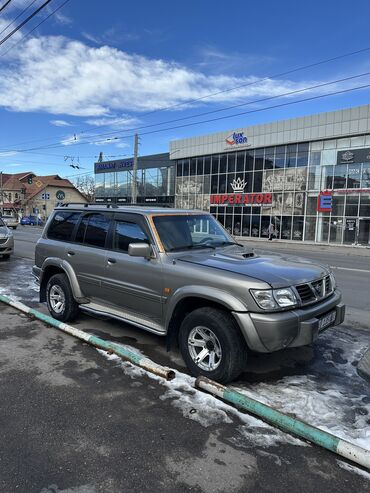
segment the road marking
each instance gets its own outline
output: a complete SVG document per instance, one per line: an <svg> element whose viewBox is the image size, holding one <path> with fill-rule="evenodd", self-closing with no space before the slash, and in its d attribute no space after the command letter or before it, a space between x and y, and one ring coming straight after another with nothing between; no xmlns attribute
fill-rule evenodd
<svg viewBox="0 0 370 493"><path fill-rule="evenodd" d="M335 266L330 266L330 268L340 270L350 271L354 271L364 273L370 273L370 270L368 270L352 268L339 267Z"/></svg>

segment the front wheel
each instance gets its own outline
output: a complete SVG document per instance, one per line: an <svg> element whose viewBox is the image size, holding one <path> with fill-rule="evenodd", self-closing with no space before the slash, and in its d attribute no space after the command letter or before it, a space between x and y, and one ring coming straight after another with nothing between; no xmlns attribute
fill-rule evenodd
<svg viewBox="0 0 370 493"><path fill-rule="evenodd" d="M237 378L244 369L247 357L247 348L236 322L230 314L222 310L209 307L204 307L195 310L187 315L181 325L179 336L179 346L184 360L193 376L202 375L222 383L227 383Z"/></svg>
<svg viewBox="0 0 370 493"><path fill-rule="evenodd" d="M61 273L53 275L49 280L46 289L46 300L49 311L52 317L63 322L72 321L77 317L79 309L78 304L74 299L67 275L62 273Z"/></svg>

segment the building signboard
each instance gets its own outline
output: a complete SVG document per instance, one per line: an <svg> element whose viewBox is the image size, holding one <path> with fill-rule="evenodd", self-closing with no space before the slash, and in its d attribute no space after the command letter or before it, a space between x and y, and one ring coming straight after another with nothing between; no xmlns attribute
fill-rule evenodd
<svg viewBox="0 0 370 493"><path fill-rule="evenodd" d="M132 159L127 159L125 160L119 160L103 162L99 162L95 163L95 173L97 174L102 173L106 173L119 171L125 169L132 169L134 160Z"/></svg>
<svg viewBox="0 0 370 493"><path fill-rule="evenodd" d="M359 163L370 162L370 148L363 148L361 149L354 149L342 151L337 152L337 164L346 164Z"/></svg>
<svg viewBox="0 0 370 493"><path fill-rule="evenodd" d="M318 195L317 210L319 212L331 212L332 210L332 203L333 199L332 192L322 192Z"/></svg>
<svg viewBox="0 0 370 493"><path fill-rule="evenodd" d="M210 205L253 205L272 204L272 193L259 193L237 194L215 194L210 196Z"/></svg>

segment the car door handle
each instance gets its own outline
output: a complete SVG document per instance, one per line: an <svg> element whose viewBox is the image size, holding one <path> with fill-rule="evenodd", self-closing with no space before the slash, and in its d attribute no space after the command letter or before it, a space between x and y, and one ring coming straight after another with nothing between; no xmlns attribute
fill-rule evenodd
<svg viewBox="0 0 370 493"><path fill-rule="evenodd" d="M108 260L107 258L108 264L112 264L116 263L116 259L112 258L108 258Z"/></svg>
<svg viewBox="0 0 370 493"><path fill-rule="evenodd" d="M74 251L68 251L67 254L68 252L68 256L72 256L76 254L75 253Z"/></svg>

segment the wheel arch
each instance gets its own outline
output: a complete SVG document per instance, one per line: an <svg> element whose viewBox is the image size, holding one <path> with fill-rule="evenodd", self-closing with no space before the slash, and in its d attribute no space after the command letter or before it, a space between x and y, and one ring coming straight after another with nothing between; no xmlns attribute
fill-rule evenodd
<svg viewBox="0 0 370 493"><path fill-rule="evenodd" d="M247 308L245 304L228 293L221 290L215 289L210 290L210 287L204 287L198 286L193 290L191 286L178 291L172 298L167 310L166 324L167 338L167 350L171 349L177 339L180 327L183 320L187 314L201 307L211 307L222 310L231 314L235 311L247 312ZM236 321L240 329L239 323Z"/></svg>
<svg viewBox="0 0 370 493"><path fill-rule="evenodd" d="M61 273L66 275L70 284L74 299L79 303L86 302L86 300L81 290L78 282L77 277L72 267L68 262L61 260L57 258L50 258L45 261L42 270L42 274L40 280L40 302L46 302L46 290L47 284L49 280L53 275Z"/></svg>

